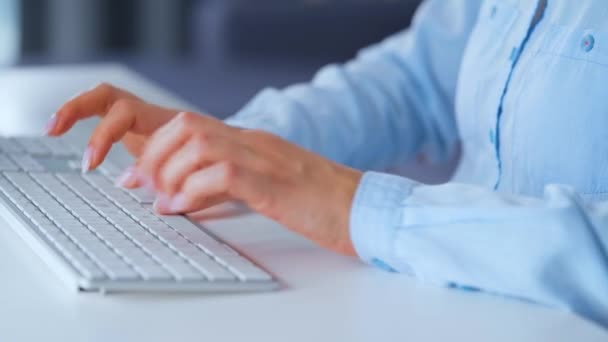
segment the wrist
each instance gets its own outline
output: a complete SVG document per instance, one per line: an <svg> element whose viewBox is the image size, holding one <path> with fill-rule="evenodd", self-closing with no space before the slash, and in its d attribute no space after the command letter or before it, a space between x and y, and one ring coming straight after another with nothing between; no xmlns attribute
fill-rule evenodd
<svg viewBox="0 0 608 342"><path fill-rule="evenodd" d="M363 175L362 172L343 166L339 166L338 175L338 181L335 187L337 199L334 203L338 203L336 216L338 217L338 221L335 227L338 231L338 235L336 238L334 250L339 253L354 256L356 253L350 234L350 214L356 191Z"/></svg>

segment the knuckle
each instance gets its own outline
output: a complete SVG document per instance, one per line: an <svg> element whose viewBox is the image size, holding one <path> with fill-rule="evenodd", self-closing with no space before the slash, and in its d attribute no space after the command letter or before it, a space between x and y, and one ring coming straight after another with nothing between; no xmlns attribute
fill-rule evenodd
<svg viewBox="0 0 608 342"><path fill-rule="evenodd" d="M174 178L174 172L169 168L163 168L160 172L160 176L159 176L161 183L165 185L166 186L172 186L173 176Z"/></svg>
<svg viewBox="0 0 608 342"><path fill-rule="evenodd" d="M231 187L238 175L237 176L238 171L236 166L233 162L229 161L225 161L219 164L222 176L221 178L223 184L226 189L230 189Z"/></svg>
<svg viewBox="0 0 608 342"><path fill-rule="evenodd" d="M131 100L123 99L118 99L112 106L111 111L122 112L130 112L133 108L133 103Z"/></svg>
<svg viewBox="0 0 608 342"><path fill-rule="evenodd" d="M257 145L276 144L278 137L274 136L274 135L264 131L260 130L247 130L242 132L243 136L246 142L252 145Z"/></svg>
<svg viewBox="0 0 608 342"><path fill-rule="evenodd" d="M192 138L191 147L190 151L194 157L194 161L199 164L204 163L209 157L211 151L211 147L210 136L198 133Z"/></svg>
<svg viewBox="0 0 608 342"><path fill-rule="evenodd" d="M211 143L212 138L210 134L207 132L197 132L194 136L193 138L197 148L201 149L205 149L209 147Z"/></svg>
<svg viewBox="0 0 608 342"><path fill-rule="evenodd" d="M195 178L191 177L186 177L188 178L185 178L181 187L183 193L188 193L193 190L191 189L195 189L199 188L198 183L198 182Z"/></svg>
<svg viewBox="0 0 608 342"><path fill-rule="evenodd" d="M277 212L276 208L276 204L272 197L266 193L257 193L252 199L251 203L249 203L250 207L254 210L258 212L264 213L268 213Z"/></svg>
<svg viewBox="0 0 608 342"><path fill-rule="evenodd" d="M185 134L189 132L192 129L194 118L192 113L184 112L183 112L179 114L174 119L177 124L176 126L179 132L181 132Z"/></svg>
<svg viewBox="0 0 608 342"><path fill-rule="evenodd" d="M105 144L111 137L109 133L105 128L98 126L98 127L94 132L91 137L89 143L97 146L100 145Z"/></svg>
<svg viewBox="0 0 608 342"><path fill-rule="evenodd" d="M308 165L305 161L299 160L294 160L292 164L292 167L296 174L300 175L305 174L307 173L308 169Z"/></svg>
<svg viewBox="0 0 608 342"><path fill-rule="evenodd" d="M110 84L106 82L101 82L96 86L94 87L94 91L99 92L97 93L108 95L114 92L114 87Z"/></svg>
<svg viewBox="0 0 608 342"><path fill-rule="evenodd" d="M176 118L178 121L179 122L185 125L189 125L192 124L195 119L195 117L196 115L190 112L182 112L178 114Z"/></svg>
<svg viewBox="0 0 608 342"><path fill-rule="evenodd" d="M100 144L104 144L109 141L113 141L113 133L111 127L108 127L108 125L103 123L97 126L96 126L92 134L90 139L91 141L92 142Z"/></svg>
<svg viewBox="0 0 608 342"><path fill-rule="evenodd" d="M277 167L275 163L271 161L264 158L255 158L252 162L252 168L256 171L264 175L272 175L276 173L277 169Z"/></svg>

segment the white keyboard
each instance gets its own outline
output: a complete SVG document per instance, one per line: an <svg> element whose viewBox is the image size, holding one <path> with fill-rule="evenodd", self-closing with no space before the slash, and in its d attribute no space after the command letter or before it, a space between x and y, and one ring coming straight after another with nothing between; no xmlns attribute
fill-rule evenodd
<svg viewBox="0 0 608 342"><path fill-rule="evenodd" d="M0 138L0 214L10 225L55 271L63 280L83 291L261 291L277 289L279 283L267 272L184 216L158 216L150 209L154 197L142 190L128 191L114 186L112 179L119 170L108 165L99 172L82 175L78 169L80 155L62 140L51 138Z"/></svg>

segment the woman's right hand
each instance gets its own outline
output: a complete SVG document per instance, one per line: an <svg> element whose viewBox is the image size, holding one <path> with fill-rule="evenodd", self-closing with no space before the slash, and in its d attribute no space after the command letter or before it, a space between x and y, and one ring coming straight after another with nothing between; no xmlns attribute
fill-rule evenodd
<svg viewBox="0 0 608 342"><path fill-rule="evenodd" d="M91 136L83 157L82 168L84 172L95 169L102 163L114 143L122 141L129 152L137 159L141 153L148 138L159 128L175 117L180 111L149 104L128 92L105 83L99 85L93 89L85 92L66 102L53 116L47 125L46 133L50 136L60 136L67 132L77 121L94 116L100 116L102 120L95 129Z"/></svg>

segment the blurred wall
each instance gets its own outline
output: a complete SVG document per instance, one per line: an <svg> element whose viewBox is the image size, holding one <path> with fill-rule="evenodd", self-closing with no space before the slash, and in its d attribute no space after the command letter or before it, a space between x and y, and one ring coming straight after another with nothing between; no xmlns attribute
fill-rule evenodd
<svg viewBox="0 0 608 342"><path fill-rule="evenodd" d="M190 0L21 0L22 8L23 55L47 56L51 59L61 61L77 61L89 59L109 54L139 52L153 55L158 54L170 55L182 52L187 48L188 26L188 17L194 1Z"/></svg>
<svg viewBox="0 0 608 342"><path fill-rule="evenodd" d="M314 59L325 62L345 60L352 57L360 48L376 42L391 34L407 27L419 1L415 0L327 0L323 1L283 0L259 0L255 1L241 0L209 0L201 5L198 14L202 15L196 23L203 31L216 33L215 37L221 39L221 45L210 40L201 42L207 46L206 51L224 51L229 56L243 60L285 60L297 61Z"/></svg>
<svg viewBox="0 0 608 342"><path fill-rule="evenodd" d="M19 56L21 33L19 29L20 25L19 4L19 0L0 0L0 67L15 64Z"/></svg>
<svg viewBox="0 0 608 342"><path fill-rule="evenodd" d="M415 0L159 0L18 0L22 5L23 54L28 55L43 55L59 61L73 61L84 60L106 55L137 53L147 56L171 57L194 52L214 58L218 55L249 61L253 59L274 59L307 60L314 59L326 61L343 60L351 56L360 48L406 27L419 1Z"/></svg>
<svg viewBox="0 0 608 342"><path fill-rule="evenodd" d="M358 50L408 26L412 15L418 5L419 0L12 0L22 2L23 52L20 64L115 62L125 64L180 95L194 104L220 117L231 115L263 87L280 87L309 80L317 69L329 63L345 61L355 55Z"/></svg>

